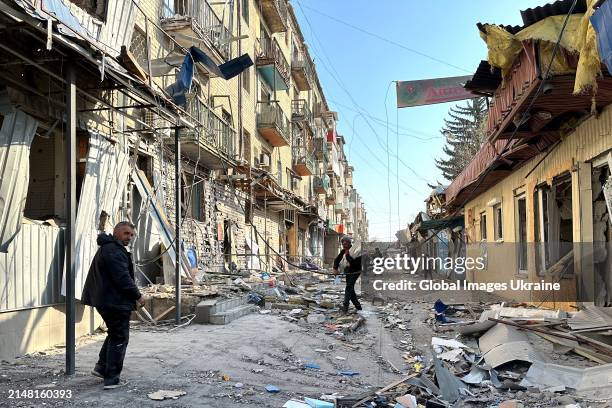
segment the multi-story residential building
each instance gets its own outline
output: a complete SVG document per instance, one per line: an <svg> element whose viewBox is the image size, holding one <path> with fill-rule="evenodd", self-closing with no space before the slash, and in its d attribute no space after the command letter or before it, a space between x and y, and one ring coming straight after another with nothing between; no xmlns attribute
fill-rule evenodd
<svg viewBox="0 0 612 408"><path fill-rule="evenodd" d="M339 235L348 232L350 185L341 137L337 137L335 128L338 115L330 110L292 7L284 0L238 0L218 3L201 0L109 0L102 8L86 2L65 0L40 11L28 0L18 3L0 0L2 25L22 20L23 24L4 39L0 52L3 61L0 94L3 120L0 156L12 158L3 165L17 177L2 179L0 187L0 322L3 326L0 356L10 356L53 345L64 339L66 303L62 294L71 295L71 275L75 276L74 296L78 299L96 246L94 237L120 220L129 219L137 225L137 238L133 249L139 283L174 280L173 267L176 257L186 278L197 280L204 273L239 270L257 272L284 268L308 258L322 265L325 250L337 251ZM96 315L77 304L77 335L93 329ZM350 222L352 235L368 236L364 207ZM183 249L176 256L175 228L178 221ZM64 264L68 271L66 285L62 284Z"/></svg>

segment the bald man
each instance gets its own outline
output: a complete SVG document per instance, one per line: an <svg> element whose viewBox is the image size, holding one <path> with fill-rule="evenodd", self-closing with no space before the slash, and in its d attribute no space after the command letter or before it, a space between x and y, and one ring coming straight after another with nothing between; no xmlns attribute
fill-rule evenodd
<svg viewBox="0 0 612 408"><path fill-rule="evenodd" d="M104 389L113 389L127 384L120 377L129 338L129 328L130 316L137 304L144 305L144 300L135 282L133 266L131 255L126 249L135 235L135 226L126 221L122 221L115 226L112 236L103 233L98 236L97 241L99 248L95 255L88 273L82 296L82 304L94 306L103 319L108 329L106 338L99 354L99 360L92 372L93 375L104 379Z"/></svg>

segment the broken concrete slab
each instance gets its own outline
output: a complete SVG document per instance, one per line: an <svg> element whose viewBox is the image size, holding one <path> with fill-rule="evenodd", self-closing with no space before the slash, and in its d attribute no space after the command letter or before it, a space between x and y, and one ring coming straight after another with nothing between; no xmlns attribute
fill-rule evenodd
<svg viewBox="0 0 612 408"><path fill-rule="evenodd" d="M161 401L167 399L173 399L175 400L179 398L179 397L188 394L184 391L180 390L158 390L158 391L151 393L147 394L148 397L153 400Z"/></svg>

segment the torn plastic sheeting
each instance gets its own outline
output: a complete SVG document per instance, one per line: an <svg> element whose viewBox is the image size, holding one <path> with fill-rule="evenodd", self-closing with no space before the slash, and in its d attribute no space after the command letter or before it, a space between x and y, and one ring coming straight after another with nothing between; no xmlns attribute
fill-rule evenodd
<svg viewBox="0 0 612 408"><path fill-rule="evenodd" d="M544 358L538 354L530 343L526 334L509 325L497 324L480 337L479 342L479 346L485 361L488 365L494 368L511 361L523 361L527 362L544 361Z"/></svg>
<svg viewBox="0 0 612 408"><path fill-rule="evenodd" d="M113 143L107 139L106 135L90 127L89 132L89 145L85 170L85 177L82 183L81 192L83 199L79 199L75 225L76 246L75 257L75 298L80 300L91 263L98 249L97 236L102 231L98 230L101 215L104 211L108 216L104 232L111 233L113 226L121 220L121 200L125 187L128 183L130 169L129 158L123 147L117 143ZM66 276L62 275L62 295L65 295Z"/></svg>
<svg viewBox="0 0 612 408"><path fill-rule="evenodd" d="M247 53L243 55L226 62L218 67L211 58L199 48L192 46L188 50L184 58L175 83L169 86L166 90L178 105L182 106L186 106L186 100L185 93L191 89L194 72L194 63L199 63L206 67L213 74L228 80L234 77L252 65L253 62Z"/></svg>
<svg viewBox="0 0 612 408"><path fill-rule="evenodd" d="M600 58L606 65L609 72L612 72L612 2L605 1L593 14L590 18L591 23L597 35L598 46Z"/></svg>
<svg viewBox="0 0 612 408"><path fill-rule="evenodd" d="M612 386L612 364L607 364L586 368L577 368L536 361L530 367L520 385L527 387L535 387L541 390L552 387L563 386L579 391L583 391L600 388L608 388Z"/></svg>
<svg viewBox="0 0 612 408"><path fill-rule="evenodd" d="M30 149L33 138L38 127L38 120L15 108L13 111L5 116L0 129L0 170L3 176L0 182L0 252L7 252L10 244L21 229L21 220L23 216L29 183L30 165ZM9 100L4 91L0 98Z"/></svg>

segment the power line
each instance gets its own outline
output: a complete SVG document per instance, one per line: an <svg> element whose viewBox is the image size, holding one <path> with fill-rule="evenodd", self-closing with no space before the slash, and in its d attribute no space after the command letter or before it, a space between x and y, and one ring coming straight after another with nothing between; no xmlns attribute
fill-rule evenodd
<svg viewBox="0 0 612 408"><path fill-rule="evenodd" d="M389 91L393 82L389 82L385 96L385 112L387 116L387 122L386 143L387 165L388 169L387 174L388 201L389 208L389 212L391 212L391 196L390 173L390 162L389 139L389 134L388 119L387 108L386 104L388 96ZM389 233L391 236L392 223L391 214L389 214ZM396 172L397 177L399 177L397 174ZM399 212L399 205L398 210Z"/></svg>
<svg viewBox="0 0 612 408"><path fill-rule="evenodd" d="M311 23L303 9L301 2L297 2L300 8L308 26L316 42L318 43L324 58L321 59L323 68L325 69L347 95L356 108L361 108L343 82L340 75L326 53L321 41L319 39L316 32L313 28ZM368 121L367 117L363 116L365 121L375 135L379 145L387 152L387 175L389 195L389 210L391 213L390 172L391 174L390 163L390 153L387 140L386 148L383 145L380 136ZM428 181L419 175L416 171L402 161L396 154L396 159L401 161L404 165L416 175L426 181ZM420 194L421 192L406 183L402 180L408 187ZM315 52L314 42L313 45L313 52ZM396 176L399 180L399 175L397 172ZM389 224L391 230L391 221Z"/></svg>
<svg viewBox="0 0 612 408"><path fill-rule="evenodd" d="M445 139L445 137L441 135L434 135L414 129L409 128L404 126L399 126L399 123L395 122L396 130L390 129L395 133L399 135L404 136L411 137L416 139L425 141L437 139ZM349 107L349 106L329 98L327 98L329 102L333 102L336 105L340 106L357 113L361 114L382 125L386 125L386 120L374 116L368 112L361 106L357 105L360 109L356 109ZM399 132L399 128L400 129L406 130L412 133L409 133ZM418 133L424 136L419 136L414 134L413 133Z"/></svg>
<svg viewBox="0 0 612 408"><path fill-rule="evenodd" d="M415 54L439 63L467 73L472 73L471 71L427 54L409 47L394 40L389 39L380 35L364 29L330 15L326 14L315 8L310 7L306 5L302 5L302 1L295 0L301 8L303 7L308 9L327 18L365 34ZM302 12L304 14L303 9Z"/></svg>

